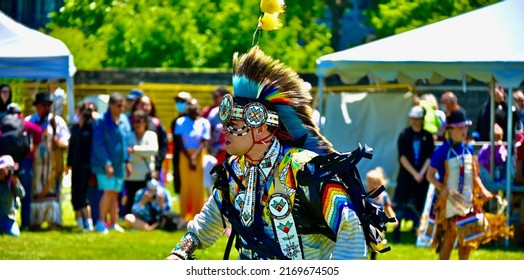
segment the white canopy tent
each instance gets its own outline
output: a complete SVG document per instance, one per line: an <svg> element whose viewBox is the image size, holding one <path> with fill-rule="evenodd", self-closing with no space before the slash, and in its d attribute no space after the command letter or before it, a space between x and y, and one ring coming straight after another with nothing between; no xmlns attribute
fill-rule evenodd
<svg viewBox="0 0 524 280"><path fill-rule="evenodd" d="M322 56L317 61L317 75L319 79L318 106L322 115L324 79L331 75L339 75L342 81L349 84L354 83L364 77L368 77L375 83L382 83L393 80L414 82L419 79L426 79L431 82L446 79L465 80L468 76L487 83L495 81L509 89L508 108L512 107L512 88L518 87L524 79L524 22L521 15L524 10L524 0L507 0L458 16L403 33L346 50ZM508 114L508 142L512 141L512 114ZM508 201L511 191L511 183L508 179L506 190ZM508 159L507 178L510 178L511 163ZM508 149L510 159L513 149ZM509 216L509 206L507 212Z"/></svg>
<svg viewBox="0 0 524 280"><path fill-rule="evenodd" d="M410 80L425 79L431 80L439 76L450 79L461 79L466 75L481 81L488 82L494 77L496 81L506 87L517 87L524 79L524 23L522 19L522 11L524 11L524 1L516 0L508 0L461 15L400 34L342 51L320 57L317 61L317 74L320 80L330 75L338 74L344 83L354 83L366 76L377 82L398 79Z"/></svg>
<svg viewBox="0 0 524 280"><path fill-rule="evenodd" d="M68 114L70 120L74 114L74 100L73 79L76 69L74 64L73 57L65 44L61 41L37 31L24 26L15 21L0 11L0 78L7 78L49 79L60 78L65 78L67 86L67 98L68 104L72 104L73 106L68 106Z"/></svg>

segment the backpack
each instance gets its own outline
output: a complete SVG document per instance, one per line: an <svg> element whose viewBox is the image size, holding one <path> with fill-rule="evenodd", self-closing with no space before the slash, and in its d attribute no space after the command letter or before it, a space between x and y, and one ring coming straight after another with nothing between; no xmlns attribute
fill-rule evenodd
<svg viewBox="0 0 524 280"><path fill-rule="evenodd" d="M187 222L178 214L170 211L165 213L164 213L160 216L158 228L166 231L171 232L179 230L184 229L187 227Z"/></svg>
<svg viewBox="0 0 524 280"><path fill-rule="evenodd" d="M0 137L0 155L11 155L15 162L20 162L26 155L30 149L30 143L27 134L24 130L24 121L15 115L6 115L0 122L0 130L2 133Z"/></svg>

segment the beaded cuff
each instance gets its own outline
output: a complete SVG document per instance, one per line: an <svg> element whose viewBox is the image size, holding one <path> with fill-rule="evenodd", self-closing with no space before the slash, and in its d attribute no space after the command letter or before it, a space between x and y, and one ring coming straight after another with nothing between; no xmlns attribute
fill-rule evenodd
<svg viewBox="0 0 524 280"><path fill-rule="evenodd" d="M200 243L200 241L196 235L194 233L188 232L182 238L171 252L171 254L173 254L185 260L190 259L193 253L198 247Z"/></svg>

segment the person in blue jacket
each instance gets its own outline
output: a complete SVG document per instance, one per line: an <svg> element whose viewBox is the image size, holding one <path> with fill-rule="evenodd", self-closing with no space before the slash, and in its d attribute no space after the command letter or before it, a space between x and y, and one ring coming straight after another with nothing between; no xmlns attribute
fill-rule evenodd
<svg viewBox="0 0 524 280"><path fill-rule="evenodd" d="M128 145L128 139L131 129L128 118L124 115L125 103L125 98L119 93L113 93L110 97L108 110L104 113L102 117L96 120L93 127L93 142L91 158L92 172L96 175L97 179L98 187L103 193L99 203L99 219L96 224L95 231L102 233L107 233L108 229L122 232L125 230L118 225L118 200L119 194L123 189L124 176L129 176L132 170L127 149ZM110 215L109 227L106 226L107 215Z"/></svg>

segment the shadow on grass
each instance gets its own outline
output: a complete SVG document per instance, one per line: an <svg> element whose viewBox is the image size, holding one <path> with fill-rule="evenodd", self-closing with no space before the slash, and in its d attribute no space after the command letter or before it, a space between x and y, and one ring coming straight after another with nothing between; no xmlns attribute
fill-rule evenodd
<svg viewBox="0 0 524 280"><path fill-rule="evenodd" d="M40 227L34 227L29 230L20 230L23 232L32 232L36 233L53 232L58 232L62 233L75 234L82 233L82 230L75 226L54 226L44 225Z"/></svg>

